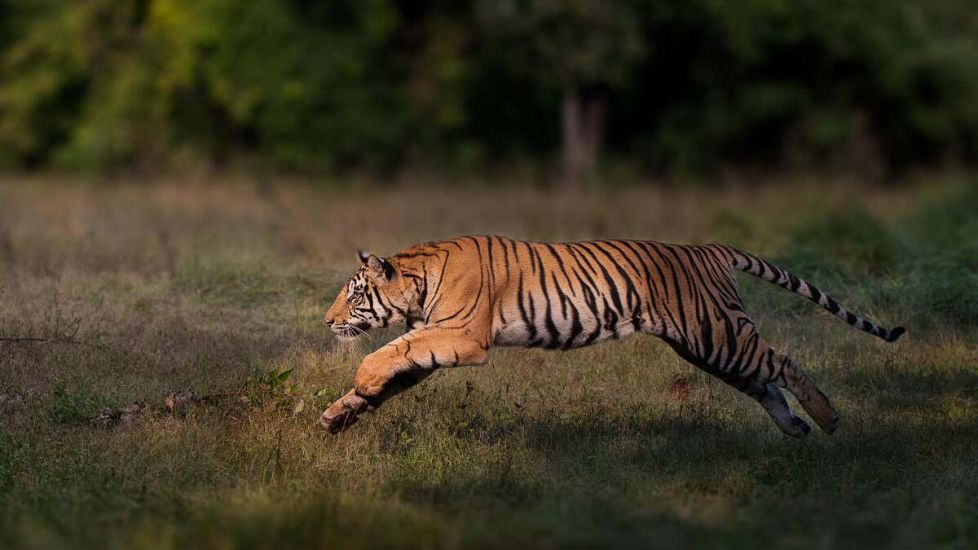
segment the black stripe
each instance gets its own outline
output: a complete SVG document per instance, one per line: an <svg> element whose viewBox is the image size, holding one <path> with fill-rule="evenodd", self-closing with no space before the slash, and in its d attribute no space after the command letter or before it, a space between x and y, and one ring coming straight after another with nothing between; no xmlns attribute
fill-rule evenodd
<svg viewBox="0 0 978 550"><path fill-rule="evenodd" d="M539 265L539 280L541 287L540 289L546 304L544 315L545 325L547 329L550 339L546 347L553 348L560 346L560 335L553 320L552 309L552 302L548 291L546 279L546 271L538 253L534 259Z"/></svg>
<svg viewBox="0 0 978 550"><path fill-rule="evenodd" d="M525 303L525 294L523 286L523 282L522 271L519 278L517 292L518 306L521 317L529 333L530 341L535 340L536 336L536 331L535 324L530 322L530 320Z"/></svg>

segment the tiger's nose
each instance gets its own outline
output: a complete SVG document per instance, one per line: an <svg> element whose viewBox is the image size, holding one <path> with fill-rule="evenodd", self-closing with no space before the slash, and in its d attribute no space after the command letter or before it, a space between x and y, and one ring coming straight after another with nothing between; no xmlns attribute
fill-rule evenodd
<svg viewBox="0 0 978 550"><path fill-rule="evenodd" d="M334 318L330 316L327 316L323 318L326 325L326 326L330 326L334 324L335 324L335 318Z"/></svg>

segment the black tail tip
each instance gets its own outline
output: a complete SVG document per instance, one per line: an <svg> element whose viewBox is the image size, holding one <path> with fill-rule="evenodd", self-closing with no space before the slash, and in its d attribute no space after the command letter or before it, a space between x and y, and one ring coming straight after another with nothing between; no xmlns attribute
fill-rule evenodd
<svg viewBox="0 0 978 550"><path fill-rule="evenodd" d="M888 331L885 340L888 342L894 342L900 338L906 331L905 327L899 326Z"/></svg>

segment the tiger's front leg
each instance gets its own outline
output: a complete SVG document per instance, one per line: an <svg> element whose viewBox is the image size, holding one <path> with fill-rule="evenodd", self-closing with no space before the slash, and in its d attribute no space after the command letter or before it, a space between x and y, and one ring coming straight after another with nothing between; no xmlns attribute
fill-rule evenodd
<svg viewBox="0 0 978 550"><path fill-rule="evenodd" d="M363 359L356 373L354 388L331 405L321 416L320 425L332 433L339 433L354 423L363 412L376 408L389 398L415 385L440 367L449 366L471 366L485 363L488 356L488 338L474 336L471 329L453 329L434 327L414 330L396 339Z"/></svg>

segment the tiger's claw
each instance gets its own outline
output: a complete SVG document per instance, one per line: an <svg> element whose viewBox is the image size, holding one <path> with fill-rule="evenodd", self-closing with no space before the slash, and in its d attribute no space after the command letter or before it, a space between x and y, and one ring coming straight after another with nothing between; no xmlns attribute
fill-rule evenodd
<svg viewBox="0 0 978 550"><path fill-rule="evenodd" d="M336 401L322 413L319 422L320 426L332 434L336 434L345 430L357 421L360 414L368 409L368 404L366 400L351 391Z"/></svg>

